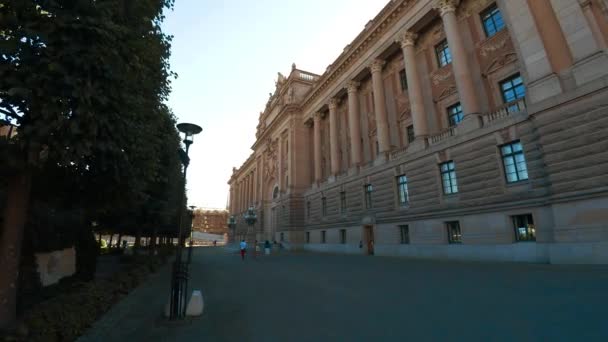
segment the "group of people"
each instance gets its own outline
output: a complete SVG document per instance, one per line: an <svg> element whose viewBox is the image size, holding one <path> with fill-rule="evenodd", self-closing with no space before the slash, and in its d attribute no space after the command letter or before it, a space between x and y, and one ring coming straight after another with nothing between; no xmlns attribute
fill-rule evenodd
<svg viewBox="0 0 608 342"><path fill-rule="evenodd" d="M247 252L247 242L243 239L240 243L240 252L242 260L245 260L245 256ZM263 245L264 245L264 251L265 255L270 255L272 245L271 244L269 240L266 240ZM257 240L255 240L254 245L254 252L253 257L257 259L257 256L260 251L260 245ZM276 241L272 242L276 245Z"/></svg>

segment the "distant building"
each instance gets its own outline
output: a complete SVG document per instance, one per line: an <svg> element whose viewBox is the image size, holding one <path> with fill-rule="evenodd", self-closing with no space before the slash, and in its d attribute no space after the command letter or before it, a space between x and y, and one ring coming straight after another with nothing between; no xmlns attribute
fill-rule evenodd
<svg viewBox="0 0 608 342"><path fill-rule="evenodd" d="M198 209L194 211L193 226L193 230L206 233L215 234L223 234L228 233L227 223L228 217L228 211L220 209Z"/></svg>
<svg viewBox="0 0 608 342"><path fill-rule="evenodd" d="M260 116L251 156L230 175L230 212L237 220L236 235L283 241L287 247L318 251L438 258L561 263L608 263L608 0L391 0L364 28L320 76L295 68L286 76L278 75L276 86ZM242 218L249 205L255 208L259 220L252 233Z"/></svg>

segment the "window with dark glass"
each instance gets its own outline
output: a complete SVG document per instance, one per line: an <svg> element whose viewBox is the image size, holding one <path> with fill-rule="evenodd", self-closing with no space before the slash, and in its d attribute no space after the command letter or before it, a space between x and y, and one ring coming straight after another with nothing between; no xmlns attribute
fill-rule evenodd
<svg viewBox="0 0 608 342"><path fill-rule="evenodd" d="M283 242L284 240L284 234L282 231L280 234L280 241Z"/></svg>
<svg viewBox="0 0 608 342"><path fill-rule="evenodd" d="M340 243L342 244L346 244L346 231L345 229L341 229L340 232Z"/></svg>
<svg viewBox="0 0 608 342"><path fill-rule="evenodd" d="M322 197L322 215L325 216L327 215L327 204L326 197Z"/></svg>
<svg viewBox="0 0 608 342"><path fill-rule="evenodd" d="M401 225L397 227L399 227L400 239L400 243L403 244L408 244L410 243L409 230L409 226L407 225Z"/></svg>
<svg viewBox="0 0 608 342"><path fill-rule="evenodd" d="M408 87L406 73L405 69L402 69L399 73L400 82L402 91L404 91L408 89Z"/></svg>
<svg viewBox="0 0 608 342"><path fill-rule="evenodd" d="M452 61L452 57L449 48L447 40L443 40L442 42L435 46L435 48L438 64L440 68L445 66L451 63Z"/></svg>
<svg viewBox="0 0 608 342"><path fill-rule="evenodd" d="M372 196L373 188L372 184L366 184L364 187L365 199L365 203L366 209L368 209L372 208Z"/></svg>
<svg viewBox="0 0 608 342"><path fill-rule="evenodd" d="M409 203L409 199L408 188L407 179L406 175L401 175L397 176L397 185L398 195L399 205L403 207L408 205Z"/></svg>
<svg viewBox="0 0 608 342"><path fill-rule="evenodd" d="M536 232L534 223L533 218L531 214L526 214L522 215L517 215L512 217L515 233L516 241L520 242L523 241L536 241Z"/></svg>
<svg viewBox="0 0 608 342"><path fill-rule="evenodd" d="M310 232L306 232L306 243L310 243Z"/></svg>
<svg viewBox="0 0 608 342"><path fill-rule="evenodd" d="M507 183L512 183L528 179L528 174L526 162L522 146L520 141L515 141L500 147L506 179Z"/></svg>
<svg viewBox="0 0 608 342"><path fill-rule="evenodd" d="M457 244L462 243L462 236L460 226L458 221L452 221L450 222L446 222L447 231L448 235L448 242L451 244Z"/></svg>
<svg viewBox="0 0 608 342"><path fill-rule="evenodd" d="M345 213L346 211L346 192L342 191L341 193L340 191L340 211L341 213Z"/></svg>
<svg viewBox="0 0 608 342"><path fill-rule="evenodd" d="M408 125L406 129L407 133L407 138L409 143L413 142L415 140L415 136L414 129L413 125Z"/></svg>
<svg viewBox="0 0 608 342"><path fill-rule="evenodd" d="M525 97L525 86L520 75L521 74L516 74L501 82L500 83L500 87L502 96L505 103L509 103ZM516 112L521 110L520 105L516 103L508 108L509 112Z"/></svg>
<svg viewBox="0 0 608 342"><path fill-rule="evenodd" d="M453 194L458 192L457 182L455 170L455 166L453 161L450 161L440 164L440 169L442 182L444 193L445 195Z"/></svg>
<svg viewBox="0 0 608 342"><path fill-rule="evenodd" d="M451 126L455 126L463 120L463 116L462 107L460 103L457 103L447 108L449 124Z"/></svg>
<svg viewBox="0 0 608 342"><path fill-rule="evenodd" d="M321 231L321 243L326 243L326 231Z"/></svg>
<svg viewBox="0 0 608 342"><path fill-rule="evenodd" d="M481 13L481 19L483 23L485 33L487 37L491 37L497 33L504 28L504 22L501 13L496 4L494 4Z"/></svg>

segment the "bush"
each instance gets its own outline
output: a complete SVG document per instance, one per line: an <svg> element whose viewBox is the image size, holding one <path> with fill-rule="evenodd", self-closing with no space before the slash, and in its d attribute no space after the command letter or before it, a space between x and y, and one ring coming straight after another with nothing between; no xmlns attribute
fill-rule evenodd
<svg viewBox="0 0 608 342"><path fill-rule="evenodd" d="M156 271L166 260L166 256L152 257L135 256L130 266L115 274L111 278L97 282L79 283L71 283L68 291L42 303L30 311L24 316L17 340L36 342L41 341L73 341L84 332L104 313L116 302L129 293L129 291L141 284L150 273Z"/></svg>

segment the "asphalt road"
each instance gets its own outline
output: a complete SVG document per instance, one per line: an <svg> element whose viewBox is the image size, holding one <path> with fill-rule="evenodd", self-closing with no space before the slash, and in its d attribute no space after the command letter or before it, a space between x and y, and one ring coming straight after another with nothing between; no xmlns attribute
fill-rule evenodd
<svg viewBox="0 0 608 342"><path fill-rule="evenodd" d="M219 248L198 248L193 258L191 288L202 290L205 300L204 316L179 324L167 324L159 316L169 292L169 267L152 277L104 316L80 341L514 341L608 341L608 266L566 266L502 263L482 263L412 260L400 258L287 253L243 261L236 253Z"/></svg>

